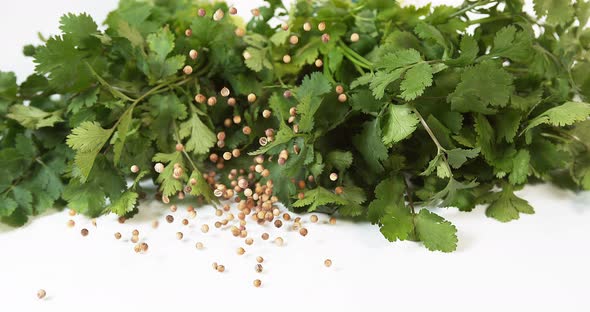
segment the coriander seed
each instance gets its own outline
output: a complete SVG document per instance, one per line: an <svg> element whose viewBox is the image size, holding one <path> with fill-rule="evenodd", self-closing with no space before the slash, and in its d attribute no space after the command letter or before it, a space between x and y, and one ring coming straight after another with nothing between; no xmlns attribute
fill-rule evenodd
<svg viewBox="0 0 590 312"><path fill-rule="evenodd" d="M247 238L246 237L245 242L247 245L252 245L253 243L253 239L251 238Z"/></svg>
<svg viewBox="0 0 590 312"><path fill-rule="evenodd" d="M42 299L46 297L46 291L44 289L40 289L39 291L38 289L37 295L38 299Z"/></svg>
<svg viewBox="0 0 590 312"><path fill-rule="evenodd" d="M258 263L262 263L264 260L264 258L260 256L258 256L257 255L256 260Z"/></svg>
<svg viewBox="0 0 590 312"><path fill-rule="evenodd" d="M182 232L178 232L176 233L176 237L178 240L182 240L183 238L183 234Z"/></svg>
<svg viewBox="0 0 590 312"><path fill-rule="evenodd" d="M269 238L269 234L267 233L263 233L261 236L262 239L264 240L268 240Z"/></svg>
<svg viewBox="0 0 590 312"><path fill-rule="evenodd" d="M84 236L84 237L88 235L89 233L88 229L84 228L81 230L81 235Z"/></svg>
<svg viewBox="0 0 590 312"><path fill-rule="evenodd" d="M310 221L313 223L314 223L318 222L318 216L314 214L315 215L311 215L310 217Z"/></svg>
<svg viewBox="0 0 590 312"><path fill-rule="evenodd" d="M350 40L352 42L358 42L360 38L359 34L357 33L353 33L352 35L351 33Z"/></svg>
<svg viewBox="0 0 590 312"><path fill-rule="evenodd" d="M237 250L237 254L239 255L243 255L245 253L245 249L241 247L240 246Z"/></svg>
<svg viewBox="0 0 590 312"><path fill-rule="evenodd" d="M263 270L263 266L260 264L256 264L255 266L255 270L257 273L261 273Z"/></svg>
<svg viewBox="0 0 590 312"><path fill-rule="evenodd" d="M320 22L318 25L318 30L322 32L326 29L326 23L324 22Z"/></svg>
<svg viewBox="0 0 590 312"><path fill-rule="evenodd" d="M279 237L277 237L274 241L275 245L279 246L283 246L284 242L283 238Z"/></svg>
<svg viewBox="0 0 590 312"><path fill-rule="evenodd" d="M251 94L248 94L247 98L248 102L252 103L256 101L257 97L254 93L249 93Z"/></svg>
<svg viewBox="0 0 590 312"><path fill-rule="evenodd" d="M305 228L301 228L299 231L300 235L305 237L308 233L308 230Z"/></svg>
<svg viewBox="0 0 590 312"><path fill-rule="evenodd" d="M327 258L324 262L324 264L326 267L330 267L332 264L332 260L328 259Z"/></svg>
<svg viewBox="0 0 590 312"><path fill-rule="evenodd" d="M154 166L154 170L158 173L162 173L164 170L164 165L161 163L156 163Z"/></svg>
<svg viewBox="0 0 590 312"><path fill-rule="evenodd" d="M187 226L189 223L190 222L186 219L183 219L182 222L183 225Z"/></svg>
<svg viewBox="0 0 590 312"><path fill-rule="evenodd" d="M335 217L331 217L329 220L329 224L333 225L336 224L336 219Z"/></svg>
<svg viewBox="0 0 590 312"><path fill-rule="evenodd" d="M342 103L346 102L347 100L347 95L345 94L340 94L338 97L338 101Z"/></svg>
<svg viewBox="0 0 590 312"><path fill-rule="evenodd" d="M186 65L183 69L184 74L188 75L192 74L193 70L193 69L190 65Z"/></svg>
<svg viewBox="0 0 590 312"><path fill-rule="evenodd" d="M291 56L287 54L285 55L284 55L282 59L285 64L287 64L291 62Z"/></svg>
<svg viewBox="0 0 590 312"><path fill-rule="evenodd" d="M168 223L173 223L174 221L174 217L171 215L167 215L165 218Z"/></svg>
<svg viewBox="0 0 590 312"><path fill-rule="evenodd" d="M204 244L201 242L197 242L196 244L196 248L200 250L204 248Z"/></svg>
<svg viewBox="0 0 590 312"><path fill-rule="evenodd" d="M133 173L138 173L140 169L139 168L137 165L133 165L130 167L130 171Z"/></svg>
<svg viewBox="0 0 590 312"><path fill-rule="evenodd" d="M303 25L303 30L307 32L311 31L312 27L311 23L307 22L306 21Z"/></svg>
<svg viewBox="0 0 590 312"><path fill-rule="evenodd" d="M196 60L198 56L198 51L193 49L189 51L189 56L192 60Z"/></svg>
<svg viewBox="0 0 590 312"><path fill-rule="evenodd" d="M259 287L261 286L261 280L259 279L255 279L253 283L254 286L258 288Z"/></svg>
<svg viewBox="0 0 590 312"><path fill-rule="evenodd" d="M198 16L203 17L206 15L206 10L202 8L199 8L198 11Z"/></svg>
<svg viewBox="0 0 590 312"><path fill-rule="evenodd" d="M337 181L338 179L338 174L334 172L329 175L329 179L332 181Z"/></svg>
<svg viewBox="0 0 590 312"><path fill-rule="evenodd" d="M227 87L223 87L220 92L220 94L224 97L228 97L230 95L230 91Z"/></svg>
<svg viewBox="0 0 590 312"><path fill-rule="evenodd" d="M117 240L121 239L122 236L120 232L116 232L114 235L114 236Z"/></svg>
<svg viewBox="0 0 590 312"><path fill-rule="evenodd" d="M133 237L134 236L138 236L139 235L139 231L136 229L135 228L132 232Z"/></svg>
<svg viewBox="0 0 590 312"><path fill-rule="evenodd" d="M204 233L207 233L209 230L209 226L207 224L203 224L201 227L201 231Z"/></svg>
<svg viewBox="0 0 590 312"><path fill-rule="evenodd" d="M191 37L192 35L192 31L189 27L189 29L186 29L184 34L185 34L186 37Z"/></svg>
<svg viewBox="0 0 590 312"><path fill-rule="evenodd" d="M217 268L217 271L221 273L225 271L225 267L223 265L219 265Z"/></svg>
<svg viewBox="0 0 590 312"><path fill-rule="evenodd" d="M295 35L291 35L293 36L290 36L289 40L290 44L294 45L298 44L299 40L299 38Z"/></svg>
<svg viewBox="0 0 590 312"><path fill-rule="evenodd" d="M314 63L317 68L321 68L323 65L323 61L320 59L316 59Z"/></svg>
<svg viewBox="0 0 590 312"><path fill-rule="evenodd" d="M67 222L67 226L71 228L73 228L75 225L75 221L73 220L68 220Z"/></svg>

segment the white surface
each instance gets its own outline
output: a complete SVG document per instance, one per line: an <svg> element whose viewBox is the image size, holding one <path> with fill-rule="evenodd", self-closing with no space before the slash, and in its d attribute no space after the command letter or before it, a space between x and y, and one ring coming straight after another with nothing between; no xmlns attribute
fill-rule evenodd
<svg viewBox="0 0 590 312"><path fill-rule="evenodd" d="M251 224L248 229L256 243L249 247L225 230L215 230L213 208L201 208L189 227L182 226L179 221L187 214L184 206L175 213L175 223L167 224L163 217L170 212L157 203L142 206L142 214L121 226L112 215L100 218L96 229L87 219L75 216L76 228L66 228L67 212L53 213L36 219L23 228L11 229L0 225L0 311L18 312L51 311L202 311L239 309L243 311L342 311L354 310L425 311L589 311L590 255L590 193L575 194L543 185L525 188L520 194L536 208L537 214L506 224L486 218L482 207L471 213L462 213L453 209L436 211L456 225L459 230L459 250L453 254L432 253L417 244L409 242L390 244L382 237L377 228L368 224L355 224L339 220L337 225L326 225L327 216L320 216L321 224L312 224L304 217L309 234L305 239L296 232ZM20 55L22 45L35 41L37 29L48 35L57 31L58 18L63 12L87 10L100 21L117 1L62 0L50 1L20 0L0 3L0 27L4 46L0 51L0 69L17 71L21 80L32 71L32 63ZM135 227L150 247L148 254L136 254L128 240ZM258 254L265 258L263 274L254 273L255 258ZM286 246L278 247L269 242L278 235L285 237ZM219 273L210 268L213 261L224 264L227 272ZM41 287L48 292L46 300L37 300L36 293ZM271 240L262 242L259 235L264 231L271 233ZM264 285L258 290L251 285L255 278L260 278ZM208 234L201 233L199 229L204 222L212 227ZM90 230L90 236L83 238L79 233L84 226ZM196 241L202 241L207 248L200 251L194 247ZM178 241L174 236L177 231L184 231L184 241ZM235 249L242 246L247 250L246 255L238 256ZM149 224L157 218L161 226L154 231ZM326 257L334 260L331 268L323 267ZM112 235L117 231L123 234L122 241L116 241ZM239 1L243 5L254 6L254 1Z"/></svg>

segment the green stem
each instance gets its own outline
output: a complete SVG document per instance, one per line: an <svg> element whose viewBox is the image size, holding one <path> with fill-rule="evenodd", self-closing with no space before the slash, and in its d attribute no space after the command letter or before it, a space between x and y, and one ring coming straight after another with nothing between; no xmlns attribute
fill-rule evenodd
<svg viewBox="0 0 590 312"><path fill-rule="evenodd" d="M495 0L481 0L479 1L474 3L470 5L464 7L449 16L449 18L453 18L471 10L476 7L481 6L492 2Z"/></svg>
<svg viewBox="0 0 590 312"><path fill-rule="evenodd" d="M338 44L341 49L341 50L345 56L358 65L367 69L372 69L374 64L350 48L341 41L339 41Z"/></svg>
<svg viewBox="0 0 590 312"><path fill-rule="evenodd" d="M448 162L446 151L446 150L440 143L429 126L428 125L425 120L416 108L413 108L412 111L416 114L425 130L429 135L432 141L433 141L437 148L437 155L442 155L443 160L448 171L451 175L451 179L453 177L452 170Z"/></svg>

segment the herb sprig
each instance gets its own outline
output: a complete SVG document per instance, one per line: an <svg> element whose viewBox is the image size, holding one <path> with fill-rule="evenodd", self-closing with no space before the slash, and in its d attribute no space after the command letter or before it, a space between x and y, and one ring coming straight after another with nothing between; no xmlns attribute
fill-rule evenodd
<svg viewBox="0 0 590 312"><path fill-rule="evenodd" d="M458 7L403 7L391 0L296 1L290 10L278 0L267 0L267 5L253 11L254 18L245 24L225 3L178 1L143 2L122 0L118 8L109 14L104 32L88 14L66 14L60 19L61 33L23 51L37 63L36 72L18 86L14 73L0 72L0 220L16 226L51 207L66 206L91 217L110 212L130 218L137 210L143 191L139 181L150 179L158 185L160 198L166 203L175 198L195 198L210 203L235 198L264 223L278 200L291 209L332 213L374 222L388 240L420 240L428 249L449 252L457 249L456 227L427 208L437 206L470 211L480 204L487 205L486 215L505 223L535 211L529 203L514 193L526 184L545 181L574 190L590 189L590 105L584 102L590 98L590 29L584 27L590 18L590 1L534 0L535 17L523 12L523 0L471 0ZM284 23L274 27L274 17Z"/></svg>

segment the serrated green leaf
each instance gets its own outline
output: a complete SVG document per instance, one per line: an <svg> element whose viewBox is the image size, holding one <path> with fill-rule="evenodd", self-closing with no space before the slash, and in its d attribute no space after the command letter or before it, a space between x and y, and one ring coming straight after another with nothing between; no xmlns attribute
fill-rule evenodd
<svg viewBox="0 0 590 312"><path fill-rule="evenodd" d="M385 145L388 145L399 142L412 134L416 129L419 122L420 122L418 118L412 111L408 104L403 105L389 105L387 118L383 125L382 131L383 135L382 139Z"/></svg>
<svg viewBox="0 0 590 312"><path fill-rule="evenodd" d="M456 228L453 224L436 214L422 208L415 218L415 223L417 235L420 241L422 241L427 248L432 251L452 252L456 250L458 241Z"/></svg>
<svg viewBox="0 0 590 312"><path fill-rule="evenodd" d="M19 123L24 127L31 129L37 129L45 127L53 127L57 123L63 122L62 116L61 118L62 111L46 112L38 108L30 106L18 105L14 105L10 107L10 112L5 116L15 120Z"/></svg>
<svg viewBox="0 0 590 312"><path fill-rule="evenodd" d="M456 169L460 168L468 159L472 159L478 156L481 148L467 149L455 148L457 149L447 150L446 153L448 158L448 162L450 166Z"/></svg>
<svg viewBox="0 0 590 312"><path fill-rule="evenodd" d="M525 200L516 196L510 188L504 188L501 192L489 193L480 199L481 202L487 203L492 202L486 210L486 216L496 219L502 222L508 222L514 220L519 219L520 213L533 214L535 209Z"/></svg>
<svg viewBox="0 0 590 312"><path fill-rule="evenodd" d="M188 120L180 125L179 134L181 140L189 138L184 145L187 152L193 152L196 154L204 154L208 152L210 148L214 146L216 141L216 135L202 122L197 114L193 114Z"/></svg>
<svg viewBox="0 0 590 312"><path fill-rule="evenodd" d="M113 149L114 151L114 155L113 160L115 165L118 165L125 143L127 136L131 126L133 113L133 107L131 107L120 117L120 121L117 127L116 138Z"/></svg>
<svg viewBox="0 0 590 312"><path fill-rule="evenodd" d="M135 209L139 195L135 192L131 191L125 191L119 198L113 202L111 204L107 209L120 216L124 216Z"/></svg>
<svg viewBox="0 0 590 312"><path fill-rule="evenodd" d="M426 88L432 85L433 71L432 67L426 63L419 63L405 72L404 78L400 85L400 88L402 92L400 96L405 100L408 101L412 100L423 94Z"/></svg>
<svg viewBox="0 0 590 312"><path fill-rule="evenodd" d="M524 183L526 181L529 171L530 157L530 153L524 149L520 149L516 155L513 159L513 167L511 172L509 176L509 180L511 184L516 185Z"/></svg>
<svg viewBox="0 0 590 312"><path fill-rule="evenodd" d="M346 200L345 200L340 196L322 187L318 187L313 189L305 191L304 194L304 198L298 200L291 205L294 207L304 207L309 206L307 209L308 212L313 212L318 208L325 205L329 204L336 205L343 205L347 204Z"/></svg>

